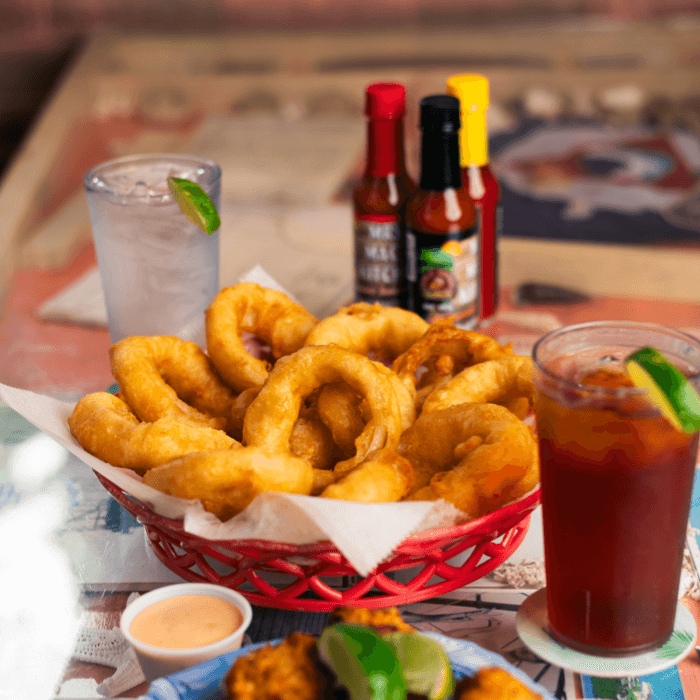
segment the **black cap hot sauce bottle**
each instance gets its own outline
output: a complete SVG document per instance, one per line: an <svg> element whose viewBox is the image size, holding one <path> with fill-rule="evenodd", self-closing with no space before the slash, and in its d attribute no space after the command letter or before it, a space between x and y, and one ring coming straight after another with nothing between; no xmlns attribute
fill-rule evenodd
<svg viewBox="0 0 700 700"><path fill-rule="evenodd" d="M366 88L367 154L364 176L353 194L355 226L354 246L355 250L355 296L357 301L376 302L389 306L399 306L404 295L404 247L406 202L415 189L415 184L406 173L404 141L404 123L406 96L404 85L395 83L375 83Z"/></svg>
<svg viewBox="0 0 700 700"><path fill-rule="evenodd" d="M474 204L468 193L462 186L459 139L460 119L460 104L457 98L447 95L434 95L423 98L420 103L421 153L421 175L419 187L408 202L406 217L406 307L429 321L449 317L460 327L473 328L478 320L478 240Z"/></svg>

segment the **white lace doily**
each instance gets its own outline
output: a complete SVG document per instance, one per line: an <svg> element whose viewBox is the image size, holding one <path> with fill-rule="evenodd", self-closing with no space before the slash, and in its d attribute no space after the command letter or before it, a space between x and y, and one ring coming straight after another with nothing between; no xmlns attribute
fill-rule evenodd
<svg viewBox="0 0 700 700"><path fill-rule="evenodd" d="M115 673L96 686L94 681L86 680L83 685L76 685L76 679L63 683L58 696L65 696L70 693L72 697L95 697L95 692L104 697L114 697L142 683L145 678L134 651L122 634L120 629L117 627L110 630L90 628L84 628L80 631L73 654L73 658L81 661L109 666L116 669ZM78 686L86 695L75 695ZM127 604L139 595L133 593L128 599ZM66 687L70 684L71 688Z"/></svg>

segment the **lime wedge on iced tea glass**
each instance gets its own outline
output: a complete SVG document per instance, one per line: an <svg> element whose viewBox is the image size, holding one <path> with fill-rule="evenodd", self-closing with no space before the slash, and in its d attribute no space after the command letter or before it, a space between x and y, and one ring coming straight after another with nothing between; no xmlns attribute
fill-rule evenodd
<svg viewBox="0 0 700 700"><path fill-rule="evenodd" d="M220 218L215 206L209 197L199 184L183 178L168 177L167 181L169 189L185 216L208 235L213 233L220 228Z"/></svg>
<svg viewBox="0 0 700 700"><path fill-rule="evenodd" d="M670 423L683 432L690 433L700 430L700 396L684 374L672 364L658 351L648 346L629 355L625 361L626 369L635 386L648 390L650 400L657 406Z"/></svg>

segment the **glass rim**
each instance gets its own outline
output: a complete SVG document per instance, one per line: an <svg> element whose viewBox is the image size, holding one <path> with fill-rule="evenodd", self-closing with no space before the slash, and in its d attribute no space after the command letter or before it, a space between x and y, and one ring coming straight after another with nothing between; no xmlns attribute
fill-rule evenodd
<svg viewBox="0 0 700 700"><path fill-rule="evenodd" d="M580 323L565 326L548 332L537 341L533 347L532 352L533 362L538 371L568 388L578 391L584 390L588 393L619 398L648 394L648 389L636 387L622 387L614 388L595 385L584 385L566 378L546 368L537 357L538 350L544 342L564 331L569 332L606 327L635 328L640 330L659 331L675 336L680 339L695 347L700 355L700 339L682 331L660 324L639 321L621 320L607 320ZM700 379L700 369L686 378L691 381Z"/></svg>
<svg viewBox="0 0 700 700"><path fill-rule="evenodd" d="M90 193L114 195L126 199L143 199L143 195L127 194L121 194L109 187L98 188L92 184L91 180L98 173L117 166L129 163L168 161L185 161L205 165L212 169L212 177L204 186L209 187L221 179L222 175L221 167L214 161L206 157L188 154L168 153L157 152L122 156L105 161L91 167L84 175L83 182L86 191Z"/></svg>

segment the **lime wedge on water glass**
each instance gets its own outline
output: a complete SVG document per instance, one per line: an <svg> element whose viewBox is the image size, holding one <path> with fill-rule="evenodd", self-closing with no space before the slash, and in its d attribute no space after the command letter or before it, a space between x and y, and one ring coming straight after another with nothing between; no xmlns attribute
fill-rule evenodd
<svg viewBox="0 0 700 700"><path fill-rule="evenodd" d="M324 629L318 642L319 656L332 667L339 681L349 692L351 700L406 700L406 685L397 656L393 648L374 631L366 627L341 623Z"/></svg>
<svg viewBox="0 0 700 700"><path fill-rule="evenodd" d="M168 177L167 181L170 191L186 217L207 234L211 234L218 230L221 224L219 215L213 202L199 184L183 178Z"/></svg>
<svg viewBox="0 0 700 700"><path fill-rule="evenodd" d="M682 372L673 365L658 351L652 348L645 347L629 355L625 361L627 371L635 386L648 390L651 401L655 403L672 425L683 432L690 433L700 430L700 397L695 389Z"/></svg>
<svg viewBox="0 0 700 700"><path fill-rule="evenodd" d="M424 696L431 700L442 700L451 696L454 691L454 681L451 665L448 657L441 645L432 639L419 633L405 632L396 632L383 635L384 639L394 648L400 663L408 692Z"/></svg>

